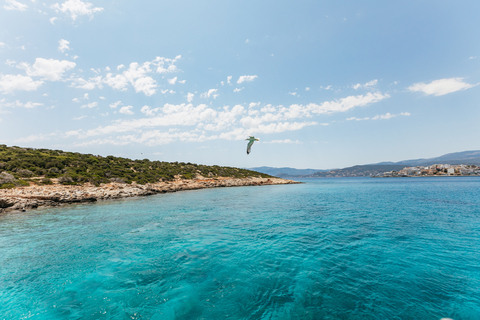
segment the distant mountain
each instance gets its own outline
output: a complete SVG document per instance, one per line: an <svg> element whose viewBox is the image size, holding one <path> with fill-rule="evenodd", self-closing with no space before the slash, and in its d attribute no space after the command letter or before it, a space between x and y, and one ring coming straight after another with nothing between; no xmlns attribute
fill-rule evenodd
<svg viewBox="0 0 480 320"><path fill-rule="evenodd" d="M426 166L436 164L459 164L476 165L480 165L480 149L475 151L466 151L446 154L438 157L426 159L405 160L397 162L385 162L379 163L376 165L390 165L395 164L407 166Z"/></svg>
<svg viewBox="0 0 480 320"><path fill-rule="evenodd" d="M303 177L313 178L326 177L361 177L375 175L390 171L397 171L402 169L406 166L402 165L398 165L393 164L389 165L359 165L345 168L319 172L314 173Z"/></svg>
<svg viewBox="0 0 480 320"><path fill-rule="evenodd" d="M306 178L327 177L354 177L369 176L379 174L390 171L398 171L409 166L427 166L437 164L449 164L454 165L463 164L480 166L480 150L474 151L466 151L446 154L438 157L426 159L421 159L405 160L397 162L383 162L375 164L358 165L341 169L322 170L308 169L282 168L263 167L251 168L249 169L256 171L279 177L302 177Z"/></svg>
<svg viewBox="0 0 480 320"><path fill-rule="evenodd" d="M270 175L279 177L294 176L304 176L323 171L327 171L329 170L309 169L299 169L287 167L278 168L272 167L263 166L261 167L249 168L249 170L251 170L263 173Z"/></svg>

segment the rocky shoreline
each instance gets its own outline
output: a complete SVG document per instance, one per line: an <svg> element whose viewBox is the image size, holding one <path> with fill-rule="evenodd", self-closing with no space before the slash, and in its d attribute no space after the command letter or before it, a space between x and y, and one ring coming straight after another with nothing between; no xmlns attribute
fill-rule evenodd
<svg viewBox="0 0 480 320"><path fill-rule="evenodd" d="M143 185L137 184L114 183L103 184L97 187L89 184L81 185L63 185L59 184L42 186L34 185L9 189L0 189L0 212L23 211L34 209L40 207L45 207L58 206L66 204L92 202L103 200L152 195L162 193L208 188L223 187L246 186L276 185L281 184L295 184L300 182L278 178L263 178L259 177L239 178L234 178L223 177L212 179L178 179L171 181L148 184Z"/></svg>

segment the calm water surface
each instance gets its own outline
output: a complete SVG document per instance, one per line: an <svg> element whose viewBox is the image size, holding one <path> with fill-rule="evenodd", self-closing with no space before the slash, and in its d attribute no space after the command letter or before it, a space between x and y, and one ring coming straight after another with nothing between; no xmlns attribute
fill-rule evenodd
<svg viewBox="0 0 480 320"><path fill-rule="evenodd" d="M480 178L452 178L416 178L374 179L366 178L305 180L306 184L296 185L229 188L191 191L140 198L0 215L0 319L313 319L438 319L444 318L480 320Z"/></svg>

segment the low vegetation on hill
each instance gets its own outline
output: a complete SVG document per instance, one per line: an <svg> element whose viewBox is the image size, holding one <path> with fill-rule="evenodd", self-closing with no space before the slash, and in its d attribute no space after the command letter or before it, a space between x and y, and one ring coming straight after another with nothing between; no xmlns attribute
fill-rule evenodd
<svg viewBox="0 0 480 320"><path fill-rule="evenodd" d="M0 188L11 188L17 186L28 185L30 181L39 184L52 184L54 179L62 184L80 184L88 182L97 185L101 183L117 182L145 184L172 180L177 176L187 179L191 179L199 175L210 178L221 177L233 177L237 178L254 177L271 177L268 175L249 170L229 167L198 165L193 163L173 162L151 161L147 159L141 160L134 160L111 156L104 157L96 155L67 152L57 150L24 148L13 146L0 145Z"/></svg>

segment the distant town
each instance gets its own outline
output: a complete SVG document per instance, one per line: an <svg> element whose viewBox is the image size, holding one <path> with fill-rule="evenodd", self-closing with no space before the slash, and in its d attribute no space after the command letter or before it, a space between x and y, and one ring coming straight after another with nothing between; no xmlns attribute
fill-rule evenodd
<svg viewBox="0 0 480 320"><path fill-rule="evenodd" d="M406 167L401 170L397 171L390 171L373 175L371 177L406 177L429 176L480 176L480 167L475 165L464 165L436 164L434 165L426 166Z"/></svg>

